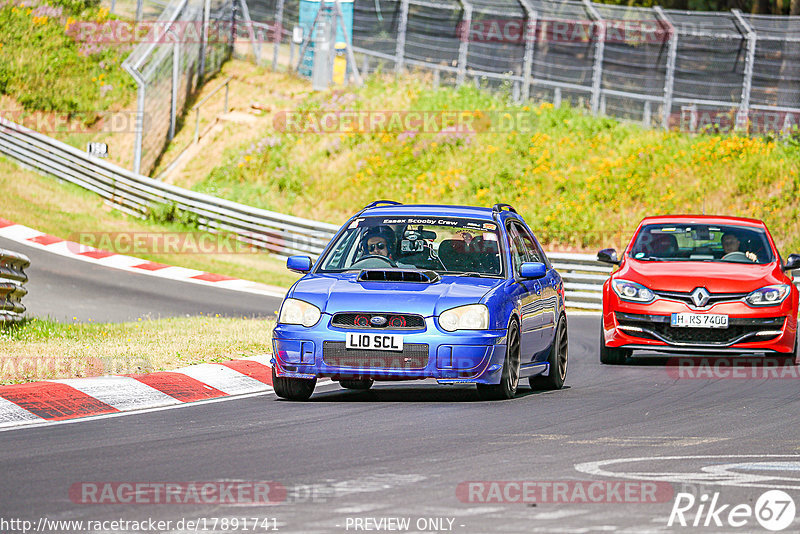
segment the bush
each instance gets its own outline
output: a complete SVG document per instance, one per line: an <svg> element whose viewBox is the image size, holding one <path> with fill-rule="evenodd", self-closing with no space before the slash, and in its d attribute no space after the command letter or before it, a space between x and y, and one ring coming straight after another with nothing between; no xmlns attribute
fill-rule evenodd
<svg viewBox="0 0 800 534"><path fill-rule="evenodd" d="M98 113L117 105L124 105L132 98L135 84L131 77L119 67L124 55L117 50L105 48L89 53L81 49L81 45L66 33L74 18L60 15L61 9L48 7L34 9L7 4L0 8L0 77L0 93L12 96L25 110L63 113L69 115L79 114L86 125L96 121ZM98 15L86 12L86 17Z"/></svg>

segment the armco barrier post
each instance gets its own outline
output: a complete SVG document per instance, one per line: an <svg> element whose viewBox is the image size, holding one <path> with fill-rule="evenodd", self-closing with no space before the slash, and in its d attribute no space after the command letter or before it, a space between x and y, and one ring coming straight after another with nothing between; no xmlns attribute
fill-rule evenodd
<svg viewBox="0 0 800 534"><path fill-rule="evenodd" d="M736 125L737 129L747 129L754 64L754 59L757 40L757 34L744 18L740 10L734 8L732 12L736 18L740 30L743 34L746 40L747 48L739 109L736 118Z"/></svg>
<svg viewBox="0 0 800 534"><path fill-rule="evenodd" d="M530 4L529 0L519 0L526 14L526 21L524 39L525 37L525 44L523 64L523 77L522 100L527 101L530 96L531 75L532 71L532 64L535 51L535 43L538 17L536 12Z"/></svg>
<svg viewBox="0 0 800 534"><path fill-rule="evenodd" d="M400 19L398 25L397 40L395 54L395 74L401 74L404 67L405 46L407 29L409 5L409 0L401 0L400 13Z"/></svg>
<svg viewBox="0 0 800 534"><path fill-rule="evenodd" d="M468 56L469 36L469 31L472 21L472 7L468 0L460 0L463 9L462 30L457 37L460 39L459 48L458 67L456 84L459 86L463 84L465 80Z"/></svg>
<svg viewBox="0 0 800 534"><path fill-rule="evenodd" d="M283 28L284 0L278 0L276 7L274 26L273 47L272 70L273 72L277 70L277 65L279 58L279 49L282 42ZM293 40L290 40L291 44L291 50L295 49L294 48ZM290 66L291 64L291 58L290 60Z"/></svg>
<svg viewBox="0 0 800 534"><path fill-rule="evenodd" d="M592 3L588 0L583 0L586 9L593 21L593 32L595 36L595 49L593 69L592 86L591 111L593 115L597 115L600 111L601 89L605 42L606 38L606 23ZM605 109L601 110L605 115Z"/></svg>
<svg viewBox="0 0 800 534"><path fill-rule="evenodd" d="M669 119L671 114L677 52L678 40L678 34L677 29L664 11L660 6L655 6L654 10L660 20L668 26L669 30L669 37L667 61L666 66L663 101L662 116L662 126L665 130L669 129Z"/></svg>

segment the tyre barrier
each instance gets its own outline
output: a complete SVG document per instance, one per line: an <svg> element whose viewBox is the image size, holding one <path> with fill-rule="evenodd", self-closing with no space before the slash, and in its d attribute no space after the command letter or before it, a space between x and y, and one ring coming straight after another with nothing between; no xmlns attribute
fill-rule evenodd
<svg viewBox="0 0 800 534"><path fill-rule="evenodd" d="M21 320L25 311L25 307L20 300L27 294L27 289L22 286L29 280L24 271L30 264L29 258L22 254L0 248L0 322L9 322Z"/></svg>

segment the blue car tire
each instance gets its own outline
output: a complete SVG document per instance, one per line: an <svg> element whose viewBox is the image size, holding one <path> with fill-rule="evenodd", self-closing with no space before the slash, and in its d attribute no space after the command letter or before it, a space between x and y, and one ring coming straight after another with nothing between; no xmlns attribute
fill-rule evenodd
<svg viewBox="0 0 800 534"><path fill-rule="evenodd" d="M479 396L484 400L502 400L511 399L515 396L519 382L520 366L520 334L516 319L512 319L508 328L506 342L506 352L501 375L501 379L499 384L476 384Z"/></svg>
<svg viewBox="0 0 800 534"><path fill-rule="evenodd" d="M549 371L547 376L538 375L529 378L529 383L532 389L537 390L557 390L563 387L567 371L568 357L568 344L567 323L566 318L563 314L558 323L555 337L548 357Z"/></svg>
<svg viewBox="0 0 800 534"><path fill-rule="evenodd" d="M272 380L274 390L277 396L289 400L304 401L309 399L315 388L317 380L316 378L309 379L301 378L277 377L274 365L272 368Z"/></svg>

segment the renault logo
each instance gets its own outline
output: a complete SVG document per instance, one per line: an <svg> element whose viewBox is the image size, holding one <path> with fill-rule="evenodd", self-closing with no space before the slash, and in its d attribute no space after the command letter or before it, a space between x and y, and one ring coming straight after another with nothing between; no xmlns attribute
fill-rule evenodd
<svg viewBox="0 0 800 534"><path fill-rule="evenodd" d="M375 316L371 317L370 322L373 326L378 327L384 326L387 322L387 318L383 316Z"/></svg>
<svg viewBox="0 0 800 534"><path fill-rule="evenodd" d="M701 307L705 306L708 302L710 298L710 293L706 289L702 287L697 287L691 294L692 300L696 307Z"/></svg>

